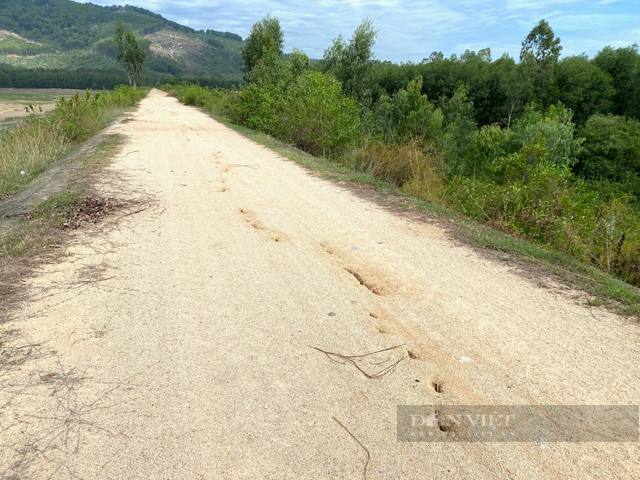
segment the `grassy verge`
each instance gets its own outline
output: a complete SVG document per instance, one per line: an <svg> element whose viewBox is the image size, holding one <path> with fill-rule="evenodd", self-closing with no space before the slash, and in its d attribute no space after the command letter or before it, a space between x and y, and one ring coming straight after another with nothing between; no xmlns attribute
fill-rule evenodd
<svg viewBox="0 0 640 480"><path fill-rule="evenodd" d="M512 261L528 264L549 273L566 285L583 291L590 297L589 304L596 306L604 305L617 312L640 317L640 290L622 281L595 268L584 265L566 254L548 250L467 218L445 207L407 195L395 186L365 173L356 171L348 166L330 161L324 158L311 156L264 133L235 124L220 112L207 112L218 121L235 130L252 140L307 168L322 177L330 180L347 182L362 186L367 185L375 188L379 194L378 199L386 205L425 213L437 218L454 220L451 228L456 234L457 238L475 247L503 252L511 256Z"/></svg>
<svg viewBox="0 0 640 480"><path fill-rule="evenodd" d="M55 109L43 115L37 115L35 111L16 126L0 132L0 198L23 189L56 161L82 142L86 140L111 123L127 108L135 104L146 95L146 91L122 86L111 91L92 94L89 90L82 96L76 95L70 99L61 98Z"/></svg>

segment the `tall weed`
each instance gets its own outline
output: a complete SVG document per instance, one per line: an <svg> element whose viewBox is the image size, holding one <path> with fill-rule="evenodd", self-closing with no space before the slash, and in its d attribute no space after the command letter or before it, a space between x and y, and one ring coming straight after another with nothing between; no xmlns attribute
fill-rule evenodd
<svg viewBox="0 0 640 480"><path fill-rule="evenodd" d="M0 133L0 196L18 191L26 186L60 157L107 125L128 106L133 105L143 97L145 93L126 86L122 86L112 90L93 93L88 89L83 96L78 94L69 99L62 98L53 110L41 116L37 114L35 108L31 107L31 113L19 124Z"/></svg>
<svg viewBox="0 0 640 480"><path fill-rule="evenodd" d="M406 144L394 144L386 145L381 142L373 140L359 151L356 158L356 166L359 170L368 172L376 177L400 187L405 193L432 201L441 201L444 190L444 166L443 159L433 147L421 145L418 141L414 140Z"/></svg>

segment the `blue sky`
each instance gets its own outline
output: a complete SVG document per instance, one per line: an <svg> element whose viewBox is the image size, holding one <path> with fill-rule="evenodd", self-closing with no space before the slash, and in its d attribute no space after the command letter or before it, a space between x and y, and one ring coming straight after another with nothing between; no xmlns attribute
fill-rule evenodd
<svg viewBox="0 0 640 480"><path fill-rule="evenodd" d="M341 33L348 38L364 17L372 18L379 32L375 50L376 58L383 60L419 62L433 51L441 51L446 55L490 47L494 59L506 52L518 59L521 42L534 25L542 18L546 18L562 41L564 56L585 53L591 57L605 46L621 47L640 42L640 0L460 0L438 1L360 0L324 0L313 2L262 0L128 0L124 3L145 7L170 19L197 29L212 29L236 33L246 37L253 23L269 13L279 18L285 34L286 51L295 47L302 48L311 58L320 58L335 36ZM92 4L113 5L115 0L93 0Z"/></svg>

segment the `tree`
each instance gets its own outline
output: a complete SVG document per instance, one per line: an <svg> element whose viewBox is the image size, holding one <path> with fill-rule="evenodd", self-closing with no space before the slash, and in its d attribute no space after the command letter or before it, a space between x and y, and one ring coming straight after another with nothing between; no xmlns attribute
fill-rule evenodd
<svg viewBox="0 0 640 480"><path fill-rule="evenodd" d="M421 94L423 83L423 77L419 75L404 88L397 91L391 96L384 94L376 103L372 110L370 119L371 129L384 143L396 143L407 144L414 140L428 143L432 143L442 134L444 117L440 108L435 108L425 95Z"/></svg>
<svg viewBox="0 0 640 480"><path fill-rule="evenodd" d="M267 55L282 57L284 45L284 34L282 30L278 19L267 14L261 21L254 24L242 50L242 57L245 63L243 70L245 74L245 79L248 79L251 72L261 58Z"/></svg>
<svg viewBox="0 0 640 480"><path fill-rule="evenodd" d="M606 113L610 111L612 97L615 92L612 86L612 80L610 76L599 68L584 55L565 58L556 65L554 73L553 83L549 96L552 103L560 101L573 111L576 124L584 125L588 118L595 113Z"/></svg>
<svg viewBox="0 0 640 480"><path fill-rule="evenodd" d="M520 56L522 80L523 88L526 90L527 79L531 82L531 89L533 94L546 106L550 105L549 90L553 77L554 68L558 61L562 48L560 44L560 38L555 37L554 33L548 23L543 18L537 26L533 28L522 44Z"/></svg>
<svg viewBox="0 0 640 480"><path fill-rule="evenodd" d="M522 48L520 56L520 62L525 61L532 54L533 60L538 63L554 63L558 61L562 48L560 44L560 38L555 37L554 32L546 20L542 19L537 26L533 28L522 44Z"/></svg>
<svg viewBox="0 0 640 480"><path fill-rule="evenodd" d="M372 50L378 31L374 29L373 21L365 19L355 31L348 43L340 35L333 40L333 45L324 52L325 68L342 82L344 92L353 99L357 100L363 107L367 107L371 101L371 72L373 56Z"/></svg>
<svg viewBox="0 0 640 480"><path fill-rule="evenodd" d="M592 116L580 130L578 134L586 139L582 150L579 156L579 162L576 169L581 175L590 180L600 180L604 179L615 182L624 182L634 195L640 195L640 122L634 119L611 115L606 116L597 114Z"/></svg>
<svg viewBox="0 0 640 480"><path fill-rule="evenodd" d="M294 78L300 75L309 68L310 64L309 58L304 51L297 48L294 48L292 53L288 57L287 62L292 75Z"/></svg>
<svg viewBox="0 0 640 480"><path fill-rule="evenodd" d="M541 144L546 150L546 159L554 165L571 167L577 163L577 156L580 152L583 139L575 136L575 126L572 120L572 111L559 103L550 107L544 112L538 110L532 105L527 105L523 114L514 124L512 129L513 135L511 139L513 148L522 151L529 145Z"/></svg>
<svg viewBox="0 0 640 480"><path fill-rule="evenodd" d="M438 141L438 147L444 152L451 173L469 176L474 175L476 158L474 150L474 141L477 130L477 126L474 116L474 110L473 105L468 99L469 86L463 83L456 90L453 96L447 101L442 100L445 129L445 134Z"/></svg>
<svg viewBox="0 0 640 480"><path fill-rule="evenodd" d="M422 63L427 63L444 59L444 54L440 51L433 51L428 58L423 58Z"/></svg>
<svg viewBox="0 0 640 480"><path fill-rule="evenodd" d="M123 63L126 69L129 80L129 84L136 88L138 82L142 75L142 67L146 57L146 51L141 48L132 30L126 27L121 20L117 20L115 28L114 37L118 48L116 57L117 61Z"/></svg>

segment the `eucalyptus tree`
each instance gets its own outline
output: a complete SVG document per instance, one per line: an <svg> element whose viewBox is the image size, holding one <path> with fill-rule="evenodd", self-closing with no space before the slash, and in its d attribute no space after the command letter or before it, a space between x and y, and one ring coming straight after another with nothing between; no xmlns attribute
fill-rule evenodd
<svg viewBox="0 0 640 480"><path fill-rule="evenodd" d="M531 31L522 43L522 47L520 55L521 69L524 79L530 80L530 92L540 101L544 104L549 104L549 91L553 78L554 69L559 59L562 49L560 42L560 38L556 37L552 29L546 20L542 19ZM524 80L523 85L525 93L527 89Z"/></svg>
<svg viewBox="0 0 640 480"><path fill-rule="evenodd" d="M141 48L132 30L124 25L121 20L117 20L115 28L114 36L117 46L117 61L123 63L126 69L130 86L136 87L142 75L142 69L146 56L146 51Z"/></svg>
<svg viewBox="0 0 640 480"><path fill-rule="evenodd" d="M261 59L265 57L278 58L282 58L284 46L284 34L277 18L268 15L260 21L254 24L242 50L242 56L245 63L243 70L245 74L245 79L248 80L251 72Z"/></svg>
<svg viewBox="0 0 640 480"><path fill-rule="evenodd" d="M356 99L364 108L369 105L371 97L371 74L373 55L372 49L378 32L370 19L365 19L358 27L349 41L345 41L341 35L334 39L332 45L324 53L325 68L343 83L343 91L353 99Z"/></svg>

